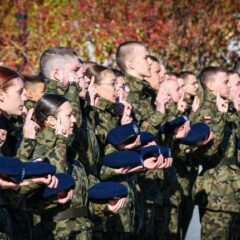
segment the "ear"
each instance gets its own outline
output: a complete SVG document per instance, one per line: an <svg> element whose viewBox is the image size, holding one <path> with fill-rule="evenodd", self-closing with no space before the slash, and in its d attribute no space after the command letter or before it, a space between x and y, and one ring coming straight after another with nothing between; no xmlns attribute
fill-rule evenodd
<svg viewBox="0 0 240 240"><path fill-rule="evenodd" d="M61 81L63 77L63 71L59 69L54 69L53 72L53 78L56 80Z"/></svg>
<svg viewBox="0 0 240 240"><path fill-rule="evenodd" d="M215 90L215 82L213 81L208 81L206 84L207 88L212 92L216 91Z"/></svg>
<svg viewBox="0 0 240 240"><path fill-rule="evenodd" d="M4 100L4 96L5 92L1 89L0 90L0 101L3 102Z"/></svg>
<svg viewBox="0 0 240 240"><path fill-rule="evenodd" d="M130 58L127 62L127 68L133 70L134 70L134 61L131 59Z"/></svg>
<svg viewBox="0 0 240 240"><path fill-rule="evenodd" d="M25 94L27 98L27 99L32 100L34 99L33 95L34 95L32 91L31 90L27 90Z"/></svg>
<svg viewBox="0 0 240 240"><path fill-rule="evenodd" d="M46 125L52 128L55 128L57 123L56 117L55 119L53 116L48 116L46 121Z"/></svg>

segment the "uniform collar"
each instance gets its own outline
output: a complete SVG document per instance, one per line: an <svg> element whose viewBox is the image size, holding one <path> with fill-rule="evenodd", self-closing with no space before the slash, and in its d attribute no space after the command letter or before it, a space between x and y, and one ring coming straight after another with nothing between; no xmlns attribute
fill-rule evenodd
<svg viewBox="0 0 240 240"><path fill-rule="evenodd" d="M36 103L35 101L30 100L26 100L24 104L27 109L28 110L29 110L35 107Z"/></svg>
<svg viewBox="0 0 240 240"><path fill-rule="evenodd" d="M96 108L97 108L103 111L108 110L113 110L115 107L115 103L113 103L106 99L100 97L96 106Z"/></svg>
<svg viewBox="0 0 240 240"><path fill-rule="evenodd" d="M46 90L44 91L49 92L55 93L61 95L65 95L66 92L69 86L69 85L68 83L65 87L61 82L55 80L47 79L45 79L46 85Z"/></svg>
<svg viewBox="0 0 240 240"><path fill-rule="evenodd" d="M204 93L204 100L207 101L212 102L216 102L216 96L210 92L206 90Z"/></svg>
<svg viewBox="0 0 240 240"><path fill-rule="evenodd" d="M47 127L46 127L42 129L38 132L36 140L37 140L37 143L51 147L53 147L55 144L57 137L56 132L55 134L55 129Z"/></svg>
<svg viewBox="0 0 240 240"><path fill-rule="evenodd" d="M128 74L125 75L125 80L127 81L129 89L130 89L130 92L142 91L143 87L143 80L140 79L136 77L132 76Z"/></svg>

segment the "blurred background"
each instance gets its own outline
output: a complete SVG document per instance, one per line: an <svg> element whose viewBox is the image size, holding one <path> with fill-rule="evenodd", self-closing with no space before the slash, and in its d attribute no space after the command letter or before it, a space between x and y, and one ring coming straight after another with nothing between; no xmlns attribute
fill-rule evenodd
<svg viewBox="0 0 240 240"><path fill-rule="evenodd" d="M72 47L84 61L88 59L109 65L114 64L116 47L122 42L130 40L137 40L145 42L153 54L160 57L169 69L177 71L187 69L195 71L209 64L231 66L235 58L240 55L240 0L234 0L106 0L0 0L0 64L16 68L26 74L35 74L38 70L38 65L41 54L46 48L59 45Z"/></svg>

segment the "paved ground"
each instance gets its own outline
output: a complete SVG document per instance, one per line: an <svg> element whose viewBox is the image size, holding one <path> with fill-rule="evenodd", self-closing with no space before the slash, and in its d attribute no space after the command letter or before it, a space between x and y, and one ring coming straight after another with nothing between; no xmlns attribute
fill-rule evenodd
<svg viewBox="0 0 240 240"><path fill-rule="evenodd" d="M199 216L198 207L195 207L192 219L190 224L189 227L185 240L200 240L200 227Z"/></svg>

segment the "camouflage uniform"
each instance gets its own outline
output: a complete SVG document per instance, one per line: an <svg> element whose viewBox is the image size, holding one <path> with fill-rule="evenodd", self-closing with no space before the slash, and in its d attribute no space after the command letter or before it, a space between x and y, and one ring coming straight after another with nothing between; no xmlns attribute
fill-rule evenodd
<svg viewBox="0 0 240 240"><path fill-rule="evenodd" d="M54 129L45 128L38 132L34 150L29 148L23 155L28 155L30 151L32 154L31 158L45 157L49 162L57 167L57 172L67 172L74 177L76 184L76 193L74 198L70 204L61 205L59 204L51 204L46 207L42 206L43 207L41 215L42 220L34 229L34 239L52 239L54 235L54 239L90 239L92 224L87 218L87 198L88 180L83 167L79 160L75 160L75 154L70 151L68 147L70 139L64 137L56 134ZM77 216L69 217L68 211L74 211L79 213L82 217ZM29 205L34 202L32 200Z"/></svg>
<svg viewBox="0 0 240 240"><path fill-rule="evenodd" d="M153 95L152 97L152 91L150 90L151 88L149 83L127 74L125 78L126 81L130 89L130 92L128 97L128 101L133 107L134 117L138 120L138 124L140 127L142 131L147 131L153 133L154 135L158 134L158 127L163 123L165 119L165 115L160 112L156 111L154 105L153 106L155 99Z"/></svg>
<svg viewBox="0 0 240 240"><path fill-rule="evenodd" d="M46 86L45 89L45 93L55 94L60 95L64 97L68 100L70 101L74 111L77 122L78 128L81 124L82 120L82 116L80 107L80 103L79 94L81 90L77 84L75 83L71 83L66 86L65 86L61 83L60 82L48 79L45 79Z"/></svg>
<svg viewBox="0 0 240 240"><path fill-rule="evenodd" d="M138 236L143 239L164 239L168 234L168 220L165 214L165 209L163 205L166 194L163 189L164 184L165 180L164 175L164 171L161 169L158 170L148 171L146 173L138 175L139 184L141 189L144 200L144 224ZM133 117L135 117L142 131L148 131L157 136L159 126L166 121L166 114L162 114L162 113L155 110L155 104L156 92L151 87L149 83L127 74L125 79L128 84L130 91L128 99L128 102L132 104L133 108Z"/></svg>
<svg viewBox="0 0 240 240"><path fill-rule="evenodd" d="M228 239L229 235L229 229L233 214L235 213L239 213L239 192L240 188L239 183L240 178L239 169L236 163L236 148L235 139L236 135L234 125L228 121L229 117L229 114L219 112L216 105L216 97L212 94L208 92L205 92L204 100L200 108L196 114L196 121L205 121L210 127L214 135L214 139L208 145L199 147L194 153L193 156L203 164L203 172L198 176L193 189L193 195L195 202L199 205L202 225L201 234L202 239Z"/></svg>
<svg viewBox="0 0 240 240"><path fill-rule="evenodd" d="M105 166L102 166L101 173L101 180L109 180L118 182L125 185L128 189L128 197L124 207L120 209L119 213L108 217L105 224L106 228L105 232L104 239L113 239L120 240L124 239L128 240L133 239L138 236L137 234L142 224L143 218L143 209L141 193L137 180L137 175L133 174L117 175L114 170ZM105 153L108 154L117 150L117 149L112 146L108 144L105 149Z"/></svg>

